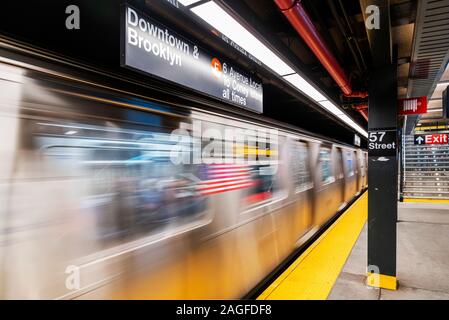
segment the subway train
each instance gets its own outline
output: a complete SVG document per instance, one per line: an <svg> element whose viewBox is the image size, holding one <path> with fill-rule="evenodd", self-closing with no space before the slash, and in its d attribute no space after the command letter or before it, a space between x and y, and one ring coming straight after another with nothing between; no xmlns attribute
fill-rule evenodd
<svg viewBox="0 0 449 320"><path fill-rule="evenodd" d="M171 103L108 86L45 67L0 56L0 129L2 140L0 149L0 299L232 299L244 296L367 187L367 153L363 150L314 136L255 115L252 119L227 113Z"/></svg>

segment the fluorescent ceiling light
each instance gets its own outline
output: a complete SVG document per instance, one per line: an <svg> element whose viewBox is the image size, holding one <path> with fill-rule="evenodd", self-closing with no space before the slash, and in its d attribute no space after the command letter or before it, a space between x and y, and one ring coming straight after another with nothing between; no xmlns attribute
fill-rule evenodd
<svg viewBox="0 0 449 320"><path fill-rule="evenodd" d="M335 115L348 125L357 131L365 137L369 136L368 135L367 132L348 116L340 109L336 106L330 101L326 100L318 103L324 108L330 112Z"/></svg>
<svg viewBox="0 0 449 320"><path fill-rule="evenodd" d="M201 0L179 0L177 1L185 6L188 6L200 1Z"/></svg>
<svg viewBox="0 0 449 320"><path fill-rule="evenodd" d="M344 122L365 137L368 137L367 132L357 124L324 96L324 95L306 80L298 74L286 63L237 21L218 5L213 0L194 7L190 10L202 19L263 63L278 75L283 76L283 78L304 94L319 103L324 108L331 113L337 116ZM193 0L177 0L186 6L198 2Z"/></svg>
<svg viewBox="0 0 449 320"><path fill-rule="evenodd" d="M342 114L337 116L348 125L363 135L364 137L368 137L368 133L356 123L348 116L346 114Z"/></svg>
<svg viewBox="0 0 449 320"><path fill-rule="evenodd" d="M353 129L354 129L360 133L360 134L366 138L368 138L368 134L367 131L364 130L364 129L357 125L355 125L355 128L353 125Z"/></svg>
<svg viewBox="0 0 449 320"><path fill-rule="evenodd" d="M322 94L303 78L299 75L295 73L295 74L283 77L286 80L302 92L314 100L318 102L327 100Z"/></svg>
<svg viewBox="0 0 449 320"><path fill-rule="evenodd" d="M345 114L341 114L343 115L338 115L338 117L344 121L346 123L352 125L350 124L355 124L355 122L348 116Z"/></svg>
<svg viewBox="0 0 449 320"><path fill-rule="evenodd" d="M262 62L276 73L280 75L292 74L295 71L283 61L273 52L239 23L225 11L213 1L211 1L195 7L190 10L237 44Z"/></svg>
<svg viewBox="0 0 449 320"><path fill-rule="evenodd" d="M330 112L335 115L340 115L344 114L340 109L331 102L327 100L325 101L319 102L320 105Z"/></svg>

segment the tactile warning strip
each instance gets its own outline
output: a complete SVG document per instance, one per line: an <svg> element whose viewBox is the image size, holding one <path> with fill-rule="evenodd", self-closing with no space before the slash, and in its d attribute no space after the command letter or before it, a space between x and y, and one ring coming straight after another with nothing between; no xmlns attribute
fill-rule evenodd
<svg viewBox="0 0 449 320"><path fill-rule="evenodd" d="M258 297L258 300L282 300L286 299L303 300L323 300L327 298L351 251L367 219L368 205L368 194L366 191L356 202L347 209L331 227L327 230Z"/></svg>

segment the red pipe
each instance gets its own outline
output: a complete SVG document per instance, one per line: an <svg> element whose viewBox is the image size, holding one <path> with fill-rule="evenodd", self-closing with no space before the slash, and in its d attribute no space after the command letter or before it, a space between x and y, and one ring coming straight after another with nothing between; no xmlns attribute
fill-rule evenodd
<svg viewBox="0 0 449 320"><path fill-rule="evenodd" d="M279 8L309 47L332 77L341 89L344 95L348 97L358 97L365 98L369 95L365 92L353 92L349 80L344 71L318 32L310 18L302 5L301 0L274 0Z"/></svg>
<svg viewBox="0 0 449 320"><path fill-rule="evenodd" d="M364 117L367 122L368 120L368 110L359 110L359 113Z"/></svg>
<svg viewBox="0 0 449 320"><path fill-rule="evenodd" d="M346 94L344 94L345 97L352 98L367 98L368 96L368 92L364 92L356 91L348 95Z"/></svg>
<svg viewBox="0 0 449 320"><path fill-rule="evenodd" d="M368 105L366 104L359 104L361 105L357 105L353 106L353 109L357 110L368 122Z"/></svg>
<svg viewBox="0 0 449 320"><path fill-rule="evenodd" d="M366 110L368 109L368 105L366 103L364 104L353 105L352 108L358 111L361 110Z"/></svg>

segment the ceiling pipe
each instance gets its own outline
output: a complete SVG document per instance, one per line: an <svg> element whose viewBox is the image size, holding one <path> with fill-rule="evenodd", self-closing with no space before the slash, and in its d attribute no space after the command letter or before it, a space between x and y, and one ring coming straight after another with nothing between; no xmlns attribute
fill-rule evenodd
<svg viewBox="0 0 449 320"><path fill-rule="evenodd" d="M367 122L368 120L368 110L359 110L359 113L364 117Z"/></svg>
<svg viewBox="0 0 449 320"><path fill-rule="evenodd" d="M356 37L352 27L348 16L344 6L342 0L339 0L339 4L347 25L349 29L351 39L352 39L355 44L356 48L358 52L358 56L361 60L362 66L363 64L363 69L366 70L367 68L367 66L363 55L358 42L357 37Z"/></svg>
<svg viewBox="0 0 449 320"><path fill-rule="evenodd" d="M275 3L288 20L312 51L340 88L344 96L348 97L365 98L368 96L368 92L353 92L350 82L344 71L328 47L311 20L304 8L301 0L274 0Z"/></svg>
<svg viewBox="0 0 449 320"><path fill-rule="evenodd" d="M355 110L357 110L368 122L368 104L361 104L357 105L351 107Z"/></svg>
<svg viewBox="0 0 449 320"><path fill-rule="evenodd" d="M346 41L347 46L349 49L353 57L354 62L355 62L360 73L363 73L362 67L352 42L352 37L348 35L341 21L340 20L340 16L334 3L334 0L327 0L327 3L331 10L331 12L333 16L337 26Z"/></svg>
<svg viewBox="0 0 449 320"><path fill-rule="evenodd" d="M356 91L348 95L344 94L345 97L352 98L367 98L368 96L368 92L364 92Z"/></svg>

